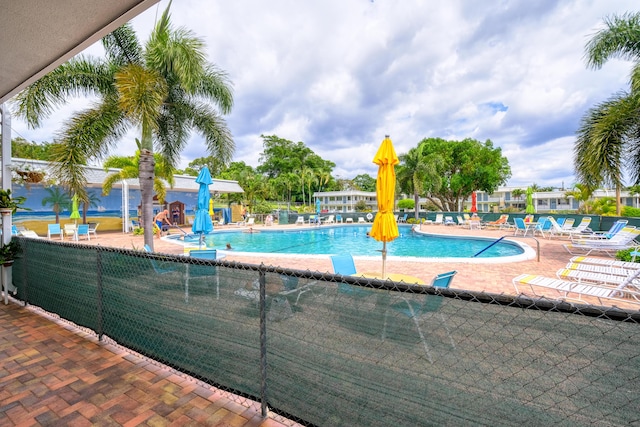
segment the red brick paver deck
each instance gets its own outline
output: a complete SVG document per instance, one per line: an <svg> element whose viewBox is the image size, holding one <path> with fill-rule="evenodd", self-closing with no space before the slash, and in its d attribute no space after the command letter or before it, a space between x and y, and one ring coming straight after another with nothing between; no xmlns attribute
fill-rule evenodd
<svg viewBox="0 0 640 427"><path fill-rule="evenodd" d="M279 427L296 425L291 422L282 423L269 418L262 419L259 405L208 386L112 344L100 343L94 335L83 332L65 323L36 313L31 309L12 303L0 307L0 426L208 426L243 427Z"/></svg>

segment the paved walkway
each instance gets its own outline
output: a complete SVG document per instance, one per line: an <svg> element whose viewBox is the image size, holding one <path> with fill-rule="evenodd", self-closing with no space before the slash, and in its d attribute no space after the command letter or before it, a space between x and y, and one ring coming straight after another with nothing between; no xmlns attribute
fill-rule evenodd
<svg viewBox="0 0 640 427"><path fill-rule="evenodd" d="M70 325L14 303L0 305L0 426L186 426L279 427L296 425L286 420L262 419L258 404L205 385L161 365L134 354L116 345L98 342L95 334L85 333Z"/></svg>
<svg viewBox="0 0 640 427"><path fill-rule="evenodd" d="M13 303L0 306L0 426L27 426L46 425L75 426L138 425L161 426L207 425L218 426L295 426L290 420L261 419L259 405L199 383L160 365L133 354L115 345L98 342L95 335L80 331L62 322ZM508 294L515 293L510 279L522 273L552 275L572 257L560 246L565 241L540 239L540 262L534 260L512 263L426 262L388 261L387 268L390 273L400 273L419 277L428 283L435 274L455 269L458 273L452 287L462 289ZM229 254L227 259L258 264L274 265L321 272L332 271L329 257L303 258ZM127 248L142 248L144 238L118 232L100 232L98 238L85 243ZM426 231L449 234L472 234L468 229L431 225L422 227ZM182 247L158 238L153 249L166 253L182 253ZM380 260L355 260L359 271L374 271L380 268ZM473 230L473 234L497 238L508 233L503 230ZM528 238L523 240L535 248L535 241Z"/></svg>

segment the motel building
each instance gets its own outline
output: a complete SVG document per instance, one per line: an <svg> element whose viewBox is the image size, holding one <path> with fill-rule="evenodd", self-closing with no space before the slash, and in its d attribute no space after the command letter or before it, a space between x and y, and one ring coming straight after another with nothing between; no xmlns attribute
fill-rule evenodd
<svg viewBox="0 0 640 427"><path fill-rule="evenodd" d="M351 213L356 212L356 205L363 200L372 211L377 211L377 198L375 192L369 192L353 190L345 191L317 192L313 193L314 203L319 199L322 211L332 213ZM526 204L526 194L518 198L512 196L512 191L519 189L526 192L526 188L518 187L500 187L492 195L481 191L476 191L478 212L490 213L500 211L507 208L513 208L524 211ZM533 193L533 200L536 213L542 214L555 211L577 211L580 203L572 197L567 198L564 190L559 190ZM622 205L634 207L640 207L640 197L636 194L631 194L626 191L622 191L621 196ZM615 197L615 190L596 190L592 196L592 200L606 197ZM469 210L471 206L471 199L470 197L463 202L462 210ZM420 202L422 211L427 203L427 199L421 198ZM404 194L396 198L405 198ZM407 198L413 198L410 194Z"/></svg>

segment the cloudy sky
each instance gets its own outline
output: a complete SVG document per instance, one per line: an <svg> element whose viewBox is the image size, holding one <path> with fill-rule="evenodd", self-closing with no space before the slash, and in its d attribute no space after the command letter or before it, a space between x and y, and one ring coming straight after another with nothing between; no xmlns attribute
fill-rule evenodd
<svg viewBox="0 0 640 427"><path fill-rule="evenodd" d="M482 141L489 139L507 156L513 172L508 185L570 186L574 182L572 149L580 119L590 107L629 85L630 63L612 59L600 70L586 69L583 46L602 25L602 17L640 10L636 1L628 0L487 0L483 1L371 0L173 0L172 23L191 30L205 41L209 60L228 73L234 88L235 108L226 118L237 145L234 159L256 166L263 148L261 135L273 135L305 144L322 157L337 163L333 175L349 179L363 172L375 176L376 168L371 161L384 135L390 135L399 154L408 151L426 136L457 140L472 138ZM20 119L13 117L12 126L17 135L33 141L51 141L77 102L61 110L36 130L29 129ZM141 39L145 42L156 18L169 3L164 0L132 21ZM200 136L194 134L183 156L183 168L194 158L206 156ZM125 141L119 152L133 151L131 141ZM87 53L100 55L100 48L92 46Z"/></svg>

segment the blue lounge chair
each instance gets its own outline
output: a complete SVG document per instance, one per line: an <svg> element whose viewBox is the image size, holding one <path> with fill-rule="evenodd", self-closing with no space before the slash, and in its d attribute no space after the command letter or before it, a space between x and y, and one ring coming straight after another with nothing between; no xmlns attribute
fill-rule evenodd
<svg viewBox="0 0 640 427"><path fill-rule="evenodd" d="M610 239L616 235L620 231L627 226L629 220L617 220L610 228L607 232L593 232L590 234L584 233L579 236L578 235L579 239L598 239L596 238L605 239Z"/></svg>

